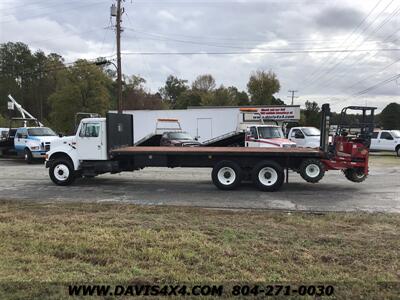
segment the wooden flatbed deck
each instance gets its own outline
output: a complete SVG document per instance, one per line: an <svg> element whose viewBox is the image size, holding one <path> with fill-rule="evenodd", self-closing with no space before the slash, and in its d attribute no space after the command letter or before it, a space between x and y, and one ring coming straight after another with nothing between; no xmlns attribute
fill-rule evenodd
<svg viewBox="0 0 400 300"><path fill-rule="evenodd" d="M133 146L129 147L123 147L116 149L110 151L113 156L120 156L118 155L127 156L137 154L155 154L166 155L170 154L173 155L238 155L236 156L249 155L274 156L287 157L291 156L312 157L322 157L323 153L319 149L303 148L274 148L252 147L169 147L157 146L153 147L147 146Z"/></svg>

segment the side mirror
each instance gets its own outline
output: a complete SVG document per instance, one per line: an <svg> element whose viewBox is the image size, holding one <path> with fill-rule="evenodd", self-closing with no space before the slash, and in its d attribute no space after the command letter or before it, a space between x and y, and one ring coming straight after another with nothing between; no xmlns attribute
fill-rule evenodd
<svg viewBox="0 0 400 300"><path fill-rule="evenodd" d="M63 135L62 133L58 133L58 135L60 138L64 136Z"/></svg>
<svg viewBox="0 0 400 300"><path fill-rule="evenodd" d="M198 141L198 138L200 137L195 137L194 140Z"/></svg>

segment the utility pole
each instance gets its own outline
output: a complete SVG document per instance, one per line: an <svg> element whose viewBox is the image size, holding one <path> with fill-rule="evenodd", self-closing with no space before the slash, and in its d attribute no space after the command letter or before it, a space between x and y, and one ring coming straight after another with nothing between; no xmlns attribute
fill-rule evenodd
<svg viewBox="0 0 400 300"><path fill-rule="evenodd" d="M116 17L116 33L117 55L117 87L118 109L118 113L122 113L122 80L121 59L121 23L122 21L121 16L123 12L123 8L121 6L121 1L123 0L117 0L117 5L116 9L114 3L111 7L111 15L112 17Z"/></svg>
<svg viewBox="0 0 400 300"><path fill-rule="evenodd" d="M294 103L294 98L298 98L299 97L295 97L294 94L298 92L298 90L290 90L287 92L292 93L290 94L292 95L287 97L291 97L291 105L295 104Z"/></svg>

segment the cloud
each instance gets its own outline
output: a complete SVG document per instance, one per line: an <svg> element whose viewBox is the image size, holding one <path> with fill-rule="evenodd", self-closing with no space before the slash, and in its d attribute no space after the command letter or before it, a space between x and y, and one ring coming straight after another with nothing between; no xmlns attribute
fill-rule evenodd
<svg viewBox="0 0 400 300"><path fill-rule="evenodd" d="M322 29L341 30L350 30L357 26L361 22L363 18L363 13L354 7L330 7L325 9L317 16L315 21L317 26L321 27Z"/></svg>
<svg viewBox="0 0 400 300"><path fill-rule="evenodd" d="M361 0L337 0L334 7L330 1L244 1L221 0L215 1L191 0L169 1L143 1L124 2L125 12L123 16L122 51L127 52L252 52L273 49L306 50L335 49L357 49L399 48L399 18L393 18L378 30L380 25L393 9L389 7L386 13L372 23L384 3L366 21L355 36L346 41L348 36L368 13L375 4ZM372 52L336 53L260 54L208 55L123 55L123 72L128 75L139 74L146 78L148 87L156 92L170 74L192 81L200 74L209 73L214 75L218 84L234 85L245 91L250 72L259 69L272 70L277 74L281 84L281 92L277 95L288 103L287 90L291 89L300 90L296 102L303 105L306 100L316 100L319 104L330 100L338 108L342 105L365 104L365 99L372 99L380 108L398 98L399 86L394 82L374 90L360 98L352 95L398 73L400 63L393 64L400 56L399 52L370 51ZM67 62L79 58L94 58L115 53L115 36L113 31L105 28L110 27L110 0L88 0L84 2L77 0L40 1L34 0L3 1L0 10L0 42L15 41L25 42L34 50L41 49L47 52L56 52L64 56ZM371 24L361 37L358 33ZM341 103L333 99L345 99Z"/></svg>

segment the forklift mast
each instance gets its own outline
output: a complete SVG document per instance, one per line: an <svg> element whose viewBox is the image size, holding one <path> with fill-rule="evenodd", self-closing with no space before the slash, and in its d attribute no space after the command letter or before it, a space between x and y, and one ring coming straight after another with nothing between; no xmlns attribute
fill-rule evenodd
<svg viewBox="0 0 400 300"><path fill-rule="evenodd" d="M322 107L321 112L320 131L321 131L320 138L320 150L326 153L328 152L329 140L329 139L330 117L331 113L329 104L323 104Z"/></svg>

